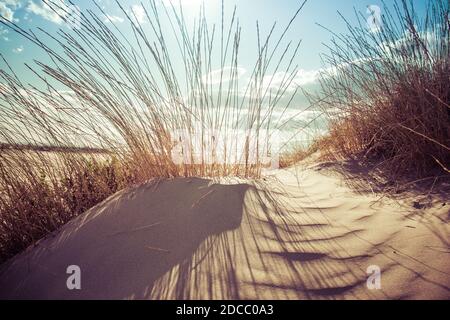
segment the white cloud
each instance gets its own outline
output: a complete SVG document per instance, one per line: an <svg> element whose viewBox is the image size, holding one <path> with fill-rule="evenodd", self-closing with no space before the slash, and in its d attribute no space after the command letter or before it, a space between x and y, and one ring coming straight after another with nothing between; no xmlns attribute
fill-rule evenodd
<svg viewBox="0 0 450 320"><path fill-rule="evenodd" d="M63 24L65 18L68 21L67 26L71 28L78 28L80 24L81 15L79 7L65 2L65 0L52 0L56 5L49 4L42 2L37 3L32 0L30 0L26 8L27 12L40 16L44 19L59 25Z"/></svg>
<svg viewBox="0 0 450 320"><path fill-rule="evenodd" d="M131 16L134 17L134 15L136 19L139 24L143 24L147 22L146 15L144 8L140 5L133 5L131 8L132 11Z"/></svg>
<svg viewBox="0 0 450 320"><path fill-rule="evenodd" d="M10 40L7 35L8 33L9 35L9 30L2 26L0 26L0 36L4 41L8 41Z"/></svg>
<svg viewBox="0 0 450 320"><path fill-rule="evenodd" d="M43 2L41 2L38 4L36 3L32 0L30 0L26 9L27 11L39 16L40 16L44 19L52 22L58 24L62 24L63 20L60 15L64 16L64 11L54 7L55 11L47 4ZM64 0L59 0L63 3L64 3Z"/></svg>
<svg viewBox="0 0 450 320"><path fill-rule="evenodd" d="M21 6L21 0L4 0L0 2L4 2L6 5L15 7L16 8Z"/></svg>
<svg viewBox="0 0 450 320"><path fill-rule="evenodd" d="M107 14L105 17L104 22L107 23L123 23L124 21L125 20L121 17Z"/></svg>
<svg viewBox="0 0 450 320"><path fill-rule="evenodd" d="M306 70L300 69L297 73L293 81L296 85L300 86L316 82L320 76L321 70L312 70L308 71Z"/></svg>
<svg viewBox="0 0 450 320"><path fill-rule="evenodd" d="M262 84L263 90L271 89L278 90L287 80L289 76L287 73L283 72L278 72L272 75L267 75L263 77L263 81Z"/></svg>
<svg viewBox="0 0 450 320"><path fill-rule="evenodd" d="M276 91L282 88L286 88L286 92L291 92L295 91L298 87L309 84L314 83L319 79L322 69L316 70L307 70L301 69L294 73L278 72L274 74L264 76L262 83L262 90Z"/></svg>
<svg viewBox="0 0 450 320"><path fill-rule="evenodd" d="M17 54L18 54L22 53L24 49L23 45L20 45L22 46L13 49L12 51Z"/></svg>
<svg viewBox="0 0 450 320"><path fill-rule="evenodd" d="M0 16L1 16L7 20L12 21L14 21L14 12L11 8L7 6L9 4L3 1L0 1Z"/></svg>
<svg viewBox="0 0 450 320"><path fill-rule="evenodd" d="M312 84L318 84L320 77L329 77L337 74L338 70L346 66L342 65L337 67L330 67L313 70L307 70L301 69L296 72L292 72L288 73L281 71L274 74L269 74L263 77L261 85L261 90L269 95L275 95L279 89L285 89L287 93L292 93L300 87ZM252 85L253 83L253 90L255 87L254 83L255 79L248 79L246 84L240 89L238 95L247 98L251 96L251 91Z"/></svg>
<svg viewBox="0 0 450 320"><path fill-rule="evenodd" d="M367 14L369 14L369 16L367 19L367 26L370 33L377 33L381 31L382 27L382 20L381 9L379 6L375 5L370 5L368 6L367 7Z"/></svg>
<svg viewBox="0 0 450 320"><path fill-rule="evenodd" d="M162 4L169 7L172 5L176 7L178 7L181 1L181 5L184 6L198 6L202 5L203 1L204 0L161 0Z"/></svg>
<svg viewBox="0 0 450 320"><path fill-rule="evenodd" d="M396 51L399 53L410 53L417 48L417 39L421 39L420 40L427 50L432 52L436 48L436 44L443 39L440 39L440 35L433 31L428 30L426 31L420 31L413 35L409 30L404 33L402 37L394 41L386 41L381 44L381 48L384 52L391 51ZM416 31L418 28L416 25Z"/></svg>
<svg viewBox="0 0 450 320"><path fill-rule="evenodd" d="M225 67L222 69L217 69L212 71L208 74L207 75L203 75L202 79L204 82L208 82L210 84L217 84L229 82L233 78L238 79L242 77L247 71L245 68L239 67L235 68L228 66L229 67Z"/></svg>

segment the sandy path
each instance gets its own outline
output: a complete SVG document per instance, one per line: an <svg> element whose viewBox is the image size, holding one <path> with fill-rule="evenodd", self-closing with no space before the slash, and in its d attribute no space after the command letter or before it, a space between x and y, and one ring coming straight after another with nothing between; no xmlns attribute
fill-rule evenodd
<svg viewBox="0 0 450 320"><path fill-rule="evenodd" d="M148 184L132 190L122 191L68 224L60 230L2 266L0 273L0 298L47 298L70 299L74 298L153 299L315 299L435 298L450 299L450 272L449 205L438 203L426 209L416 209L405 202L379 201L376 196L357 194L346 187L340 178L326 175L314 168L299 170L295 169L276 171L272 177L250 184L219 185L203 179L180 179ZM81 290L68 290L66 286L66 267L77 264L81 270ZM381 290L368 290L366 268L375 264L381 268Z"/></svg>

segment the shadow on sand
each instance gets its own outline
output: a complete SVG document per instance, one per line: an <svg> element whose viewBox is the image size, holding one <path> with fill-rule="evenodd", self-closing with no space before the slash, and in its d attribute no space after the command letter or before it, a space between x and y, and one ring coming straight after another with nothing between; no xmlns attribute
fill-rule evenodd
<svg viewBox="0 0 450 320"><path fill-rule="evenodd" d="M213 184L210 180L191 178L149 183L143 186L117 194L66 225L53 236L48 237L4 265L0 273L0 297L10 299L75 299L79 298L122 299L126 298L135 299L150 298L154 282L168 271L190 259L201 243L207 238L239 227L242 219L244 198L248 185L225 185ZM81 290L68 290L66 286L67 275L66 268L70 265L78 265L81 270Z"/></svg>
<svg viewBox="0 0 450 320"><path fill-rule="evenodd" d="M220 185L204 179L192 178L167 180L149 183L134 189L120 192L69 223L53 235L48 237L2 266L0 273L0 298L13 299L252 299L328 299L341 298L364 299L384 298L409 299L408 292L373 292L366 289L366 266L376 263L382 265L383 275L397 274L399 268L421 283L439 289L445 297L449 295L450 287L426 276L398 258L384 243L391 243L399 231L383 233L382 239L366 240L372 233L368 225L350 230L334 223L329 217L340 204L328 205L321 203L326 195L319 194L314 197L294 187L291 191L275 181L254 181L250 184ZM81 290L68 291L66 268L70 265L78 265L81 270ZM432 270L446 280L449 276L438 270ZM376 218L380 210L368 212ZM357 211L369 210L363 206L357 207Z"/></svg>

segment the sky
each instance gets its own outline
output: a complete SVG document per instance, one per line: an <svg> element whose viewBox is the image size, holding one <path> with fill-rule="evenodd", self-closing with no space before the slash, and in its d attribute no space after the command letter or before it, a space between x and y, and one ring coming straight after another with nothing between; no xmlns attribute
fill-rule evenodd
<svg viewBox="0 0 450 320"><path fill-rule="evenodd" d="M317 71L324 67L320 55L327 51L325 45L330 43L331 33L320 26L321 24L337 33L345 33L346 27L338 12L348 19L350 23L356 23L355 11L360 13L365 19L369 18L372 11L368 11L368 6L383 8L381 0L346 0L342 1L328 0L308 0L285 38L296 41L301 39L300 52L295 62L300 68L298 84L307 84L316 81ZM240 57L239 64L243 74L250 69L254 63L254 55L246 53L254 53L257 44L256 29L257 20L262 34L267 34L273 23L277 22L278 33L287 24L304 0L224 0L225 19L230 17L234 7L237 6L237 15L242 28ZM59 28L68 29L67 25L41 0L0 0L0 13L3 17L16 23L22 28L34 30L41 28L51 33L56 33ZM47 61L44 52L18 34L10 31L4 27L0 27L0 52L12 66L17 73L33 83L32 74L25 68L24 63L32 64L33 59ZM114 0L97 0L98 4L105 10L109 20L113 22L126 33L131 31L125 27L127 22L123 13L117 5ZM221 0L205 0L205 14L208 21L219 24L221 19ZM181 0L186 19L191 21L198 16L199 7L204 0ZM136 15L145 25L146 19L138 7L141 0L127 0L119 2L127 10L135 10ZM89 0L73 0L74 4L83 11L94 8L93 2ZM425 9L426 1L420 0L412 0L419 13ZM159 6L170 6L170 0L156 0ZM385 0L386 5L391 8L394 0ZM177 5L179 0L173 0ZM52 0L56 1L69 1L67 0Z"/></svg>
<svg viewBox="0 0 450 320"><path fill-rule="evenodd" d="M283 129L295 131L306 126L310 127L310 121L317 118L317 110L308 110L309 102L303 91L297 91L297 85L308 91L321 90L317 80L321 70L325 70L330 66L324 65L321 54L329 52L325 45L330 45L332 37L331 31L336 34L346 34L348 29L342 15L350 25L357 25L356 13L360 15L363 26L369 32L377 32L379 26L376 22L378 13L382 15L385 7L392 8L395 0L314 0L308 0L285 36L282 47L292 40L294 44L301 40L299 53L293 61L299 70L293 81L294 88L288 88L295 93L293 108L286 112L277 109L271 116L274 123L285 123L284 119L289 119ZM251 83L252 71L257 60L257 21L262 40L269 32L276 21L275 39L281 34L304 0L223 0L225 25L229 24L235 6L242 32L240 40L238 69L239 87L236 96L246 100L245 85ZM101 13L92 0L4 0L0 0L0 14L3 18L13 22L21 28L41 35L47 45L51 47L55 44L38 29L53 35L61 31L70 33L73 26L67 24L53 11L46 5L46 1L67 4L72 1L75 9L85 13L89 10L94 10L107 25L118 27L127 40L133 38L133 33L124 13L114 0L95 0L104 13ZM32 66L40 73L35 61L51 64L49 58L43 50L20 35L0 25L0 54L5 59L22 82L46 91L45 83L29 70L26 65ZM204 3L204 13L209 27L214 24L220 29L222 14L222 0L154 0L157 4L158 10L171 7L170 1L177 5L180 1L189 28L191 28L199 13L200 6ZM141 2L148 8L150 0L121 0L120 4L129 15L132 11L144 29L150 31L150 24L141 7ZM266 76L272 86L281 86L285 73L269 70ZM184 69L183 60L171 53L171 60L179 81L184 81L181 73ZM210 79L214 85L218 86L220 63L208 74L203 75ZM426 11L426 0L411 0L418 15ZM70 101L72 93L60 83L51 84ZM177 43L173 37L167 36L167 46L171 52L177 51ZM162 29L171 32L170 25L162 19ZM291 97L289 93L279 105L283 108ZM325 127L319 118L316 125L321 131ZM0 70L6 69L6 64L0 60ZM189 97L189 89L182 94ZM279 49L277 54L282 54L283 49ZM220 56L215 50L215 59Z"/></svg>

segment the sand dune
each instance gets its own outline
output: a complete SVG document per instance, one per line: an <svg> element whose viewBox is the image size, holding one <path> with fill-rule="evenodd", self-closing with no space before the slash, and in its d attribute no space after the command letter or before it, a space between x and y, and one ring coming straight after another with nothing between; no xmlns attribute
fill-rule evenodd
<svg viewBox="0 0 450 320"><path fill-rule="evenodd" d="M438 201L419 209L411 204L411 199L395 201L368 193L356 193L346 185L341 177L329 174L318 164L307 168L299 167L276 171L261 181L219 183L197 178L155 181L136 188L120 192L79 217L2 266L0 272L0 298L75 299L422 299L450 299L450 270L449 205ZM70 265L78 265L81 270L81 290L68 290L66 268ZM366 285L367 267L377 265L381 270L381 290L369 290Z"/></svg>

